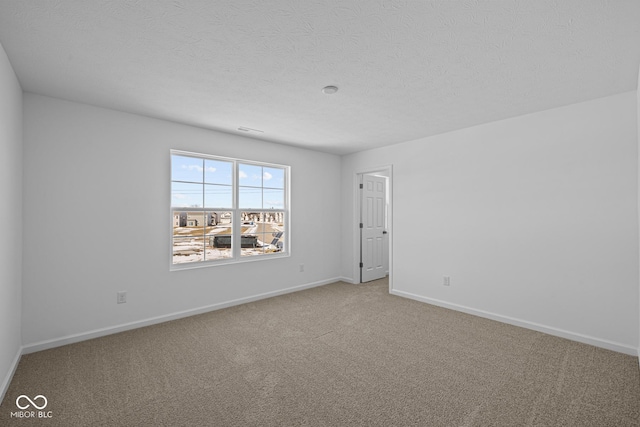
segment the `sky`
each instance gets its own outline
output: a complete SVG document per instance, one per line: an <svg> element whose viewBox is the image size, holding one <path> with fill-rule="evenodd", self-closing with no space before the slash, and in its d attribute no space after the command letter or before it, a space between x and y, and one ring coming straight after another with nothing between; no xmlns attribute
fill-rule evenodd
<svg viewBox="0 0 640 427"><path fill-rule="evenodd" d="M177 155L171 155L172 195L171 199L172 207L200 207L220 209L228 209L233 208L233 162L199 158ZM238 193L240 209L284 209L284 190L285 172L284 168L266 167L238 162Z"/></svg>

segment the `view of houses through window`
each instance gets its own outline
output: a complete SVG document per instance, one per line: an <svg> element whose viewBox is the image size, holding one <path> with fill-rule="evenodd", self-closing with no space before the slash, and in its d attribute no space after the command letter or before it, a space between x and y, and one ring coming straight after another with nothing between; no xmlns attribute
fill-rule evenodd
<svg viewBox="0 0 640 427"><path fill-rule="evenodd" d="M287 190L288 167L197 154L171 151L171 164L172 265L221 261L287 253Z"/></svg>

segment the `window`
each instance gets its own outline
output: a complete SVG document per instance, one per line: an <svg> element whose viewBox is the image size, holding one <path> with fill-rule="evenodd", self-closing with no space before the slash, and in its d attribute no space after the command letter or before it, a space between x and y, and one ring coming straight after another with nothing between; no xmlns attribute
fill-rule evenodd
<svg viewBox="0 0 640 427"><path fill-rule="evenodd" d="M218 264L288 255L288 222L289 218L288 191L289 167L285 166L218 157L171 150L171 241L172 251L171 262L172 268Z"/></svg>

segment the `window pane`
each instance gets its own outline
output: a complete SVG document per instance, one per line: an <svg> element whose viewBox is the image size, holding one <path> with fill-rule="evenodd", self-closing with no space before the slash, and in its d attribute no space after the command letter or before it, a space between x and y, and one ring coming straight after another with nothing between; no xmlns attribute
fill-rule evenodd
<svg viewBox="0 0 640 427"><path fill-rule="evenodd" d="M271 212L255 212L245 211L240 215L243 217L241 255L244 256L254 256L263 254L280 252L284 250L284 212L279 211Z"/></svg>
<svg viewBox="0 0 640 427"><path fill-rule="evenodd" d="M230 162L205 159L204 162L204 171L205 183L216 184L232 185L232 163Z"/></svg>
<svg viewBox="0 0 640 427"><path fill-rule="evenodd" d="M284 169L264 167L263 170L263 179L264 187L284 189Z"/></svg>
<svg viewBox="0 0 640 427"><path fill-rule="evenodd" d="M284 212L277 212L268 212L265 218L265 225L264 229L265 237L265 244L269 238L270 240L269 244L264 249L265 253L275 253L284 251L285 233L284 223L285 217Z"/></svg>
<svg viewBox="0 0 640 427"><path fill-rule="evenodd" d="M241 212L242 223L241 230L241 256L246 256L262 254L262 248L259 246L257 233L259 227L263 221L263 213L257 212L247 212Z"/></svg>
<svg viewBox="0 0 640 427"><path fill-rule="evenodd" d="M272 189L263 189L263 196L264 199L263 204L263 209L284 209L284 190Z"/></svg>
<svg viewBox="0 0 640 427"><path fill-rule="evenodd" d="M228 258L232 258L232 213L228 211L212 211L207 213L206 242L207 246L206 251L206 259L208 260Z"/></svg>
<svg viewBox="0 0 640 427"><path fill-rule="evenodd" d="M232 187L224 185L216 185L204 184L205 198L205 207L210 208L216 207L217 208L232 208Z"/></svg>
<svg viewBox="0 0 640 427"><path fill-rule="evenodd" d="M184 212L181 212L181 220L183 225L181 231L183 235L187 234L191 236L198 235L202 235L204 231L205 219L205 213L200 211L188 211ZM174 235L176 231L174 228Z"/></svg>
<svg viewBox="0 0 640 427"><path fill-rule="evenodd" d="M172 166L172 180L176 181L203 182L203 159L176 155L172 155L171 168Z"/></svg>
<svg viewBox="0 0 640 427"><path fill-rule="evenodd" d="M181 227L186 227L186 219L187 215L186 212L180 212L174 211L173 214L173 218L172 222L173 226L173 233L175 237L177 230L181 229Z"/></svg>
<svg viewBox="0 0 640 427"><path fill-rule="evenodd" d="M244 209L251 208L262 209L262 188L244 187L239 187L239 208Z"/></svg>
<svg viewBox="0 0 640 427"><path fill-rule="evenodd" d="M203 184L197 184L177 182L172 182L172 188L171 205L174 207L202 207L203 199Z"/></svg>
<svg viewBox="0 0 640 427"><path fill-rule="evenodd" d="M211 237L208 241L208 244L206 248L205 260L211 261L216 260L224 259L228 259L233 257L231 246L227 247L216 247L214 242L215 238ZM218 239L222 239L222 237L218 237Z"/></svg>
<svg viewBox="0 0 640 427"><path fill-rule="evenodd" d="M239 163L239 184L243 186L249 186L262 187L262 167L253 165Z"/></svg>
<svg viewBox="0 0 640 427"><path fill-rule="evenodd" d="M203 234L204 230L203 225L204 212L186 212L174 211L172 220L173 230L173 264L179 264L204 260L204 238Z"/></svg>
<svg viewBox="0 0 640 427"><path fill-rule="evenodd" d="M241 256L244 257L250 256L263 255L264 251L262 247L258 246L253 247L243 246L241 249ZM257 236L252 236L252 238L257 239ZM247 238L246 236L245 239Z"/></svg>
<svg viewBox="0 0 640 427"><path fill-rule="evenodd" d="M266 253L275 253L284 251L285 235L285 216L284 212L270 212L266 213L263 231L264 231L264 238L262 239L265 244L264 249Z"/></svg>
<svg viewBox="0 0 640 427"><path fill-rule="evenodd" d="M204 261L204 239L202 234L198 237L173 237L173 262L174 264Z"/></svg>
<svg viewBox="0 0 640 427"><path fill-rule="evenodd" d="M244 233L249 231L246 230L249 230L256 225L256 224L260 219L260 213L252 212L241 212L242 226L242 232Z"/></svg>
<svg viewBox="0 0 640 427"><path fill-rule="evenodd" d="M232 258L232 216L231 212L223 211L211 211L207 213L207 224L205 228L205 241L206 247L205 260L211 260Z"/></svg>

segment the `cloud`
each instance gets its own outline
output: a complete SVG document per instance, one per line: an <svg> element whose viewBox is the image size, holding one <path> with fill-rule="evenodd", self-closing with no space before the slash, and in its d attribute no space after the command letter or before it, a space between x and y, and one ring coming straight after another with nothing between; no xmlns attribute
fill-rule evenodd
<svg viewBox="0 0 640 427"><path fill-rule="evenodd" d="M244 171L240 170L239 175L239 176L241 179L246 178L248 177L246 173Z"/></svg>
<svg viewBox="0 0 640 427"><path fill-rule="evenodd" d="M199 165L182 165L183 170L184 169L187 169L191 171L196 171L201 172L203 171L203 167Z"/></svg>
<svg viewBox="0 0 640 427"><path fill-rule="evenodd" d="M271 207L278 208L283 208L283 201L281 200L265 200L264 202L264 206L266 207L273 208Z"/></svg>
<svg viewBox="0 0 640 427"><path fill-rule="evenodd" d="M269 180L273 177L272 176L270 173L265 171L263 174L263 179L265 180Z"/></svg>
<svg viewBox="0 0 640 427"><path fill-rule="evenodd" d="M217 170L216 169L215 167L210 167L212 166L206 168L207 173L208 172L213 173Z"/></svg>
<svg viewBox="0 0 640 427"><path fill-rule="evenodd" d="M179 200L186 199L188 198L188 196L183 194L177 193L175 195L174 193L172 197Z"/></svg>

